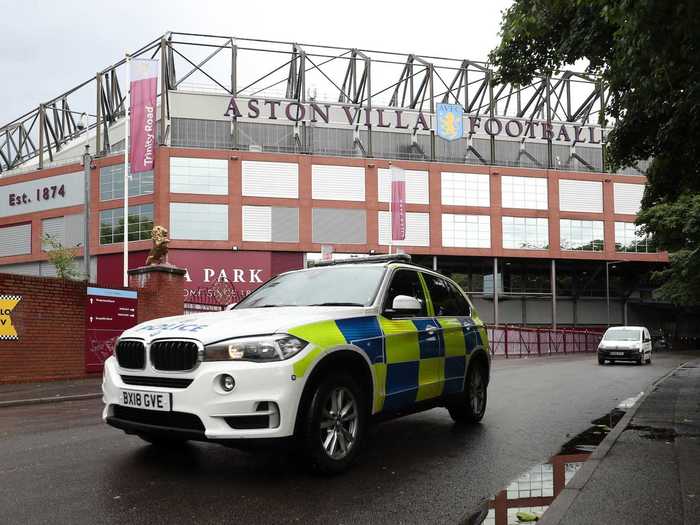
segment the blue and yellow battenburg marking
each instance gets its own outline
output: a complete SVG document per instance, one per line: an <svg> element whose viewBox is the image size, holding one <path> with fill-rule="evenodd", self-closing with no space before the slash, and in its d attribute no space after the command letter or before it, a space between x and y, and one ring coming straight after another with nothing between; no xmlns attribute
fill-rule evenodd
<svg viewBox="0 0 700 525"><path fill-rule="evenodd" d="M313 343L314 348L294 365L294 374L302 378L325 350L339 345L352 344L365 353L373 369L375 380L373 412L399 410L409 408L415 403L450 393L463 391L467 356L477 347L485 345L482 332L470 317L449 317L393 320L380 316L366 316L331 321L323 321L294 328L288 332Z"/></svg>

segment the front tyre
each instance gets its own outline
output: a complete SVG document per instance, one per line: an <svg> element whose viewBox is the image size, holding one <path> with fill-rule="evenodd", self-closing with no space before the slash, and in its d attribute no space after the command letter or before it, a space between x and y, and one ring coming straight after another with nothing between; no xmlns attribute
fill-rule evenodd
<svg viewBox="0 0 700 525"><path fill-rule="evenodd" d="M479 360L470 365L466 375L464 392L453 401L447 404L447 408L452 419L458 423L476 423L482 420L485 412L487 400L487 387L486 370L483 364Z"/></svg>
<svg viewBox="0 0 700 525"><path fill-rule="evenodd" d="M352 377L346 374L336 372L321 380L315 387L310 402L303 415L301 441L302 446L309 460L312 470L325 474L336 474L344 471L355 461L363 443L368 420L367 405L363 391Z"/></svg>

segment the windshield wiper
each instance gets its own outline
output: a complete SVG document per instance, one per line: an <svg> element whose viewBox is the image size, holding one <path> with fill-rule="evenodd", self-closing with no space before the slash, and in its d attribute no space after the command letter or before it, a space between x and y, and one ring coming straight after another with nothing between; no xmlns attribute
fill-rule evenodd
<svg viewBox="0 0 700 525"><path fill-rule="evenodd" d="M282 304L267 304L263 305L257 306L252 306L248 308L266 308L279 307L283 307L298 306L300 305Z"/></svg>
<svg viewBox="0 0 700 525"><path fill-rule="evenodd" d="M321 303L311 304L307 306L365 306L364 304L351 302L323 302L325 303Z"/></svg>

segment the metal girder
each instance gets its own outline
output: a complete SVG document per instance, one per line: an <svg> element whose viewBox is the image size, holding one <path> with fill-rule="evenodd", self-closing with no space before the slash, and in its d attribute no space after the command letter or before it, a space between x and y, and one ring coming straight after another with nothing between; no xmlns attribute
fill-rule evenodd
<svg viewBox="0 0 700 525"><path fill-rule="evenodd" d="M425 99L432 81L432 65L426 61L410 53L407 58L398 80L393 86L393 93L389 102L389 106L413 109L422 109ZM418 71L413 70L418 63Z"/></svg>
<svg viewBox="0 0 700 525"><path fill-rule="evenodd" d="M476 117L499 117L526 120L563 121L590 125L596 117L603 119L609 93L599 80L583 73L564 71L550 77L537 77L527 86L508 84L492 85L493 72L488 64L471 60L260 39L242 39L231 36L176 32L167 32L133 52L131 56L159 57L161 62L160 119L165 125L160 142L167 145L170 114L169 92L183 89L194 78L205 82L204 92L212 90L239 96L267 96L281 98L271 90L281 85L284 99L308 103L306 89L319 83L327 88L321 97L314 97L315 102L350 104L367 111L380 107L432 112L438 102L460 104L468 115ZM51 159L86 132L77 122L76 116L83 113L94 114L96 120L90 127L99 137L96 142L98 156L111 150L110 127L125 116L125 88L121 82L125 61L121 60L98 72L95 76L5 125L0 127L0 173L38 159L41 166L45 157ZM357 111L357 121L352 123L356 144L362 155L372 156L372 125L361 121ZM302 151L306 135L303 121L295 124L295 135ZM360 127L367 132L364 145L360 140ZM80 95L84 90L93 90L90 98ZM94 107L84 107L85 100L95 101Z"/></svg>
<svg viewBox="0 0 700 525"><path fill-rule="evenodd" d="M50 100L40 104L36 108L7 124L0 127L0 173L14 169L38 158L37 168L44 167L44 157L50 161L54 160L54 155L92 129L98 128L96 133L104 133L98 141L100 145L109 145L107 133L108 126L124 116L124 98L119 82L119 75L126 61L121 60L73 88ZM78 125L77 120L83 112L97 119L86 129ZM137 50L132 56L139 56L159 47L159 41L155 40ZM93 107L84 107L86 99L96 101ZM90 97L84 95L90 91L97 94Z"/></svg>

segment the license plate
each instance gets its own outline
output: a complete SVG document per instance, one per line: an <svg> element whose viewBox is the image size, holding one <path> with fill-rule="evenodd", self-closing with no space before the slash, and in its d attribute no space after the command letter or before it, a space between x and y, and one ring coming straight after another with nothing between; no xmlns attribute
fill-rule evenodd
<svg viewBox="0 0 700 525"><path fill-rule="evenodd" d="M624 354L624 352L610 352L610 355L617 356L623 356Z"/></svg>
<svg viewBox="0 0 700 525"><path fill-rule="evenodd" d="M121 390L120 405L131 407L151 410L164 411L171 411L171 394L169 393L125 390Z"/></svg>

